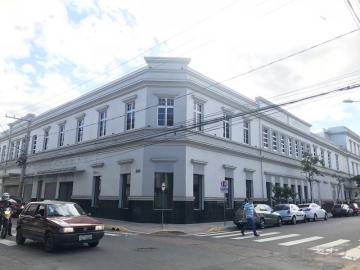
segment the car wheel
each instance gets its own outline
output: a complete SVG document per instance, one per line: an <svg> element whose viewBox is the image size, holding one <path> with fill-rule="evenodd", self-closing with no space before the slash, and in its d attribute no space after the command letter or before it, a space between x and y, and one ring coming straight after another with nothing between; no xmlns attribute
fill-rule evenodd
<svg viewBox="0 0 360 270"><path fill-rule="evenodd" d="M291 224L294 225L296 225L297 221L296 223L296 218L294 215L291 220Z"/></svg>
<svg viewBox="0 0 360 270"><path fill-rule="evenodd" d="M94 248L98 246L99 242L100 241L98 241L94 242L88 243L88 246L92 248Z"/></svg>
<svg viewBox="0 0 360 270"><path fill-rule="evenodd" d="M20 227L17 231L16 237L16 241L17 245L22 245L24 244L26 239L23 236L22 230Z"/></svg>
<svg viewBox="0 0 360 270"><path fill-rule="evenodd" d="M317 215L315 214L314 213L313 222L316 222L317 220Z"/></svg>
<svg viewBox="0 0 360 270"><path fill-rule="evenodd" d="M326 222L328 220L328 216L326 212L325 214L324 219Z"/></svg>
<svg viewBox="0 0 360 270"><path fill-rule="evenodd" d="M47 233L45 239L44 247L46 252L51 252L55 250L55 245L54 241L53 236L51 233Z"/></svg>
<svg viewBox="0 0 360 270"><path fill-rule="evenodd" d="M261 218L259 223L259 227L260 229L264 229L265 227L265 222L264 218Z"/></svg>
<svg viewBox="0 0 360 270"><path fill-rule="evenodd" d="M280 216L277 221L277 226L280 227L282 226L282 219Z"/></svg>

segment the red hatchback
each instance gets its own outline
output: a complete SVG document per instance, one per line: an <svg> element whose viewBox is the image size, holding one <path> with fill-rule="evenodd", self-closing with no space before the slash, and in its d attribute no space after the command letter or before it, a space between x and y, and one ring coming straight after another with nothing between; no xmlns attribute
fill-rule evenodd
<svg viewBox="0 0 360 270"><path fill-rule="evenodd" d="M87 216L80 206L75 203L54 201L44 201L42 202L34 202L28 204L19 216L17 224L17 229L16 242L20 245L24 244L26 239L43 242L46 251L53 251L57 246L64 245L86 244L90 247L96 247L104 235L104 225L95 219Z"/></svg>

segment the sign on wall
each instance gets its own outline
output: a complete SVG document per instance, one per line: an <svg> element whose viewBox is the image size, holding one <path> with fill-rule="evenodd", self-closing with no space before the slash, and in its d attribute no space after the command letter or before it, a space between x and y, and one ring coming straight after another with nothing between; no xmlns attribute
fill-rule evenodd
<svg viewBox="0 0 360 270"><path fill-rule="evenodd" d="M228 193L228 181L226 180L222 180L220 183L220 192L223 193Z"/></svg>

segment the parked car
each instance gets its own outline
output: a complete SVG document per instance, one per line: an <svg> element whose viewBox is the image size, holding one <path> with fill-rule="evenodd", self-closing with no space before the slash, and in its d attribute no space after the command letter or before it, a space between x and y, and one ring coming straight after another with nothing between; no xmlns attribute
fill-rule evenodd
<svg viewBox="0 0 360 270"><path fill-rule="evenodd" d="M23 245L26 239L43 242L46 251L53 251L58 245L73 245L86 243L90 247L96 247L104 235L104 225L95 219L87 216L81 207L75 203L70 202L50 201L43 201L41 202L34 202L28 204L18 218L17 227L16 243L19 245Z"/></svg>
<svg viewBox="0 0 360 270"><path fill-rule="evenodd" d="M19 199L15 197L11 196L9 197L11 198L5 198L1 197L0 202L0 208L3 208L5 204L6 201L9 201L11 205L11 207L13 211L13 217L18 217L21 212L24 208L25 203L24 203Z"/></svg>
<svg viewBox="0 0 360 270"><path fill-rule="evenodd" d="M353 215L359 215L360 213L360 208L358 204L356 203L351 203L349 205L350 207L353 211Z"/></svg>
<svg viewBox="0 0 360 270"><path fill-rule="evenodd" d="M354 211L350 207L349 205L345 204L335 204L332 209L332 213L333 217L346 216L352 216Z"/></svg>
<svg viewBox="0 0 360 270"><path fill-rule="evenodd" d="M301 204L297 206L301 209L300 210L304 211L309 222L311 220L315 222L319 219L327 220L328 219L328 215L326 211L319 206L318 204L314 203L308 203L304 204Z"/></svg>
<svg viewBox="0 0 360 270"><path fill-rule="evenodd" d="M282 221L285 222L290 223L294 225L299 221L307 222L307 217L304 211L300 210L299 207L294 204L279 204L274 207L274 211L278 213L279 213L282 218Z"/></svg>
<svg viewBox="0 0 360 270"><path fill-rule="evenodd" d="M277 213L273 211L273 209L269 206L265 204L255 204L254 206L255 214L256 212L255 219L255 223L258 228L264 228L267 226L281 226L282 224L282 220L281 216ZM246 223L246 219L244 213L244 208L240 208L235 212L234 223L240 230L244 224Z"/></svg>

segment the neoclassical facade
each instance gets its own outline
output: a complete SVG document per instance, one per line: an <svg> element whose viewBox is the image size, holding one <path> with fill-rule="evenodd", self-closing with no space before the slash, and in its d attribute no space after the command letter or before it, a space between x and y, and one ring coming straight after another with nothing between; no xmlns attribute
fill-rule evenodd
<svg viewBox="0 0 360 270"><path fill-rule="evenodd" d="M300 161L306 151L318 156L326 162L319 168L323 175L318 177L313 189L313 199L328 207L337 199L338 187L334 174L346 177L359 174L360 158L360 137L345 127L330 128L322 134L311 133L309 124L279 107L268 110L273 104L261 97L252 100L216 82L188 67L190 59L147 57L147 66L99 88L72 101L37 116L29 114L26 118L32 121L24 192L26 201L48 199L69 200L76 201L95 216L144 222L160 222L161 209L165 209L165 222L180 223L189 223L222 220L224 203L228 219L247 196L259 202L267 202L271 196L271 187L275 185L291 187L297 194L297 202L310 201L310 188L301 169ZM26 121L16 121L0 138L0 177L3 191L16 194L19 183L20 169L15 162L24 150L26 127ZM341 186L339 200L356 200L360 198L354 185ZM227 179L230 192L224 196L220 191L220 182ZM165 183L165 191L160 187Z"/></svg>

